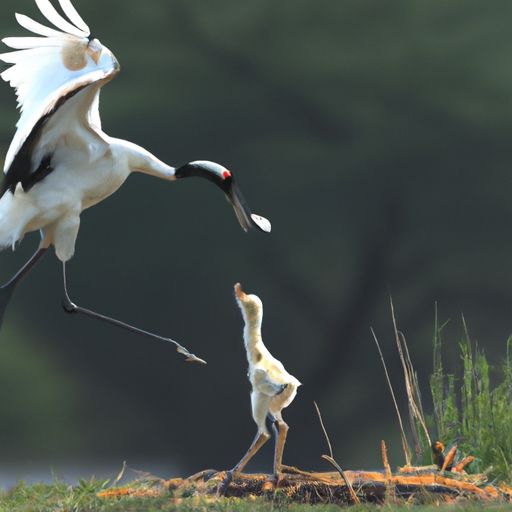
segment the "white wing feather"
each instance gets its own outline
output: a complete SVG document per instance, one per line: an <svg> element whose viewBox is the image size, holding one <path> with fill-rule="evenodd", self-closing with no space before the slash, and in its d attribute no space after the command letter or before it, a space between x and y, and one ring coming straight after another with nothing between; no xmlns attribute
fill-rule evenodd
<svg viewBox="0 0 512 512"><path fill-rule="evenodd" d="M54 52L54 49L50 47L43 47L41 48L35 48L24 50L16 51L0 54L0 60L8 64L20 64L24 61L29 60L47 55L50 53ZM2 77L10 75L14 70L13 66L5 71L1 75ZM5 81L10 81L8 78L4 78Z"/></svg>
<svg viewBox="0 0 512 512"><path fill-rule="evenodd" d="M2 40L6 45L18 51L0 54L0 60L13 66L0 74L1 78L9 83L15 89L21 113L17 126L17 130L5 159L4 172L8 170L16 155L39 120L54 109L60 99L79 88L107 78L118 70L117 62L108 49L103 48L101 61L97 63L90 57L86 57L86 64L79 70L68 69L63 63L63 51L70 45L83 46L85 56L88 43L87 39L90 31L69 0L59 0L62 10L76 26L65 20L56 10L49 0L35 0L42 13L59 31L45 26L22 14L15 15L20 25L33 33L44 37L10 37ZM99 116L97 98L91 105L90 119L92 126L101 126Z"/></svg>
<svg viewBox="0 0 512 512"><path fill-rule="evenodd" d="M6 45L13 49L29 49L45 47L61 47L63 43L63 37L59 38L41 37L9 37L3 39L2 42Z"/></svg>
<svg viewBox="0 0 512 512"><path fill-rule="evenodd" d="M81 30L67 21L59 14L55 8L50 2L49 0L35 0L37 5L42 13L53 25L61 30L66 33L74 35L80 38L87 37L90 33L89 31L85 31Z"/></svg>
<svg viewBox="0 0 512 512"><path fill-rule="evenodd" d="M87 36L90 35L90 30L88 26L84 21L72 4L70 0L59 0L60 6L61 4L62 9L71 22L77 27L84 32Z"/></svg>
<svg viewBox="0 0 512 512"><path fill-rule="evenodd" d="M286 385L273 379L265 370L261 369L254 369L254 385L256 390L268 396L274 396L282 392Z"/></svg>
<svg viewBox="0 0 512 512"><path fill-rule="evenodd" d="M36 34L47 37L62 37L63 33L51 28L45 26L40 23L33 20L27 16L20 14L16 13L16 19L21 26L26 29Z"/></svg>

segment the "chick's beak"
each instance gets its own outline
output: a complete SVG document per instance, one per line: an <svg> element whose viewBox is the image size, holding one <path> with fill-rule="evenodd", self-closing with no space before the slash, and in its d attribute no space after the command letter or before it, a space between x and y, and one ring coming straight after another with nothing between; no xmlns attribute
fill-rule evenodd
<svg viewBox="0 0 512 512"><path fill-rule="evenodd" d="M235 296L240 300L244 300L246 297L246 295L244 291L243 291L240 283L236 283L234 287Z"/></svg>

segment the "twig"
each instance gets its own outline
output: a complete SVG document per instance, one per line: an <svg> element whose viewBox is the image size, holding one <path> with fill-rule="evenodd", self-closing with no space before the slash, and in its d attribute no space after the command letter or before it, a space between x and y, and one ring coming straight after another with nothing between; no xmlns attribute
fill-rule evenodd
<svg viewBox="0 0 512 512"><path fill-rule="evenodd" d="M404 429L401 415L398 406L392 385L390 379L384 357L379 343L373 328L370 329L377 347L384 370L387 381L391 394L394 405L397 415L399 423L401 434L401 438L406 464L407 465L411 465L410 453L410 449L408 445L407 440Z"/></svg>
<svg viewBox="0 0 512 512"><path fill-rule="evenodd" d="M452 472L461 473L467 465L468 465L475 460L475 456L467 456L455 466L452 470Z"/></svg>
<svg viewBox="0 0 512 512"><path fill-rule="evenodd" d="M328 435L324 425L321 413L317 404L315 400L314 403L313 401L319 420L320 424L327 442L329 450L329 454L332 459L333 457L333 452L331 443Z"/></svg>
<svg viewBox="0 0 512 512"><path fill-rule="evenodd" d="M347 487L353 503L357 504L361 503L351 484L349 480L343 470L340 466L335 460L333 456L332 446L328 435L324 425L321 413L316 401L314 401L314 405L324 434L330 451L330 455L322 455L321 457L331 463L341 476Z"/></svg>
<svg viewBox="0 0 512 512"><path fill-rule="evenodd" d="M382 440L381 443L381 451L383 464L388 482L390 482L392 477L392 472L389 463L387 453L387 448L384 440Z"/></svg>
<svg viewBox="0 0 512 512"><path fill-rule="evenodd" d="M391 468L389 464L386 444L383 439L381 442L381 452L383 464L385 472L386 480L386 489L385 502L390 503L396 501L395 487L392 480L392 473Z"/></svg>
<svg viewBox="0 0 512 512"><path fill-rule="evenodd" d="M126 470L127 466L127 464L125 460L119 473L115 479L112 484L112 487L117 485L122 479Z"/></svg>
<svg viewBox="0 0 512 512"><path fill-rule="evenodd" d="M441 471L445 471L449 466L451 470L453 463L454 459L457 452L457 447L455 444L449 451L445 458L444 462L441 468Z"/></svg>
<svg viewBox="0 0 512 512"><path fill-rule="evenodd" d="M360 504L360 501L351 484L345 473L335 460L331 457L327 455L322 455L323 459L331 463L339 473L344 481L347 487L352 500L356 504Z"/></svg>

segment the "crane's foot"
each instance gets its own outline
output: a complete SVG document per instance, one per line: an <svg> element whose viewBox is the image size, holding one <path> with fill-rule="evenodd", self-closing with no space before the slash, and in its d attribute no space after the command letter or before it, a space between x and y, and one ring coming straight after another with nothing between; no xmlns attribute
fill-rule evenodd
<svg viewBox="0 0 512 512"><path fill-rule="evenodd" d="M275 491L282 486L282 482L284 481L285 475L280 472L275 472L269 479L264 482L260 490L264 493L274 492Z"/></svg>
<svg viewBox="0 0 512 512"><path fill-rule="evenodd" d="M64 311L69 314L73 314L78 312L78 308L77 305L72 302L67 298L63 298L61 303Z"/></svg>
<svg viewBox="0 0 512 512"><path fill-rule="evenodd" d="M274 488L276 489L280 487L285 477L284 473L280 471L276 472L275 472L273 476Z"/></svg>
<svg viewBox="0 0 512 512"><path fill-rule="evenodd" d="M284 481L285 477L284 473L280 472L276 472L263 484L262 489L263 492L269 492L274 491L282 486L282 482Z"/></svg>
<svg viewBox="0 0 512 512"><path fill-rule="evenodd" d="M230 485L234 478L239 474L232 470L226 472L226 475L219 488L218 494L221 496L225 496L226 493Z"/></svg>

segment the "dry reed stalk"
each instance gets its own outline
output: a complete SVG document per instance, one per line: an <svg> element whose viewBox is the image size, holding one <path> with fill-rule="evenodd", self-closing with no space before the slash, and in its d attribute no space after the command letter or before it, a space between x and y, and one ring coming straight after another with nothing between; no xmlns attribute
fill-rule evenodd
<svg viewBox="0 0 512 512"><path fill-rule="evenodd" d="M373 328L370 328L371 332L377 347L379 354L384 370L386 378L391 394L395 409L397 415L400 428L401 438L404 454L406 465L411 465L410 450L405 433L401 415L398 406L394 391L392 386L387 368L380 345L377 338Z"/></svg>
<svg viewBox="0 0 512 512"><path fill-rule="evenodd" d="M431 445L431 439L427 429L422 410L418 403L421 404L419 388L405 338L402 333L398 330L397 325L392 298L390 296L390 303L395 339L404 374L406 390L408 401L411 429L413 434L415 445L415 450L418 457L422 455L422 450L416 423L417 420L422 428L429 446Z"/></svg>

